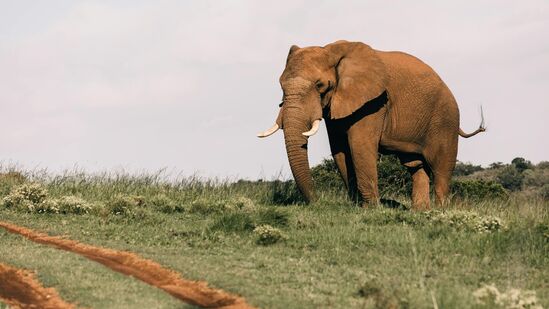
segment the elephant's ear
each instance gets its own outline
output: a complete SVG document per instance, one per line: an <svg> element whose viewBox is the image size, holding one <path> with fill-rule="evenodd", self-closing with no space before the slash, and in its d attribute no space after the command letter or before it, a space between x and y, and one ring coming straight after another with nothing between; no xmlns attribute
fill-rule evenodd
<svg viewBox="0 0 549 309"><path fill-rule="evenodd" d="M338 41L325 47L331 56L337 72L337 84L331 99L330 106L330 114L332 119L339 119L350 115L357 110L367 102L378 97L386 90L387 76L385 65L378 56L376 51L369 46L359 42Z"/></svg>
<svg viewBox="0 0 549 309"><path fill-rule="evenodd" d="M300 49L300 47L296 45L292 45L289 51L286 62L287 63L291 55L296 51Z"/></svg>

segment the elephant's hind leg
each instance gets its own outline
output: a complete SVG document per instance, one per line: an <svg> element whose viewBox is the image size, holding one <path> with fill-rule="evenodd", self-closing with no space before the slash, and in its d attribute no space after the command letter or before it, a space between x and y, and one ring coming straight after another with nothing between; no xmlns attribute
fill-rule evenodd
<svg viewBox="0 0 549 309"><path fill-rule="evenodd" d="M412 208L415 210L426 210L430 209L430 197L429 192L430 182L429 177L425 169L423 161L414 156L400 156L401 163L406 166L408 170L411 175L413 183L412 188Z"/></svg>
<svg viewBox="0 0 549 309"><path fill-rule="evenodd" d="M441 170L443 171L434 171L434 178L435 196L435 200L438 206L442 206L446 205L448 201L449 189L451 178L452 171Z"/></svg>
<svg viewBox="0 0 549 309"><path fill-rule="evenodd" d="M429 178L423 166L409 169L412 177L413 182L412 193L412 205L414 210L430 210L429 182Z"/></svg>
<svg viewBox="0 0 549 309"><path fill-rule="evenodd" d="M432 171L434 180L435 201L438 206L444 206L448 202L449 188L453 170L455 166L455 162L457 147L450 147L442 151L438 152L437 155L425 155L426 159Z"/></svg>

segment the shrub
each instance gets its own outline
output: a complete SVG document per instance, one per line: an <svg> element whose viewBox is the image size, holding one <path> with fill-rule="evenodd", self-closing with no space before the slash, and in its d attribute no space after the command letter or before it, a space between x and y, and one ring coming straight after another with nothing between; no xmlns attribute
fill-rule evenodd
<svg viewBox="0 0 549 309"><path fill-rule="evenodd" d="M377 165L378 171L378 183L381 195L403 195L411 193L412 184L411 177L408 171L400 162L396 156L392 155L380 155L380 157ZM316 186L322 189L329 189L344 190L345 187L335 163L333 159L324 159L320 164L312 168L313 180L314 178Z"/></svg>
<svg viewBox="0 0 549 309"><path fill-rule="evenodd" d="M496 176L497 181L506 189L513 191L519 191L522 187L523 179L523 175L512 165L504 167L500 170Z"/></svg>
<svg viewBox="0 0 549 309"><path fill-rule="evenodd" d="M367 224L380 225L403 224L418 226L448 227L458 230L467 230L480 233L497 231L506 229L506 225L500 218L492 216L482 216L474 212L462 211L441 211L415 212L384 209L378 209L364 214L362 221Z"/></svg>
<svg viewBox="0 0 549 309"><path fill-rule="evenodd" d="M237 210L241 210L245 212L251 212L256 211L257 207L254 202L254 201L249 198L242 196L238 196L234 198L231 198L228 202L229 205L228 208Z"/></svg>
<svg viewBox="0 0 549 309"><path fill-rule="evenodd" d="M27 179L22 173L14 171L10 171L6 173L0 173L0 193L1 195L5 195L9 193L13 187L21 184L27 181Z"/></svg>
<svg viewBox="0 0 549 309"><path fill-rule="evenodd" d="M460 181L453 181L451 184L451 192L457 197L475 200L486 199L496 199L507 198L508 195L504 188L501 184L492 181L476 180L464 180Z"/></svg>
<svg viewBox="0 0 549 309"><path fill-rule="evenodd" d="M522 290L514 288L511 288L504 292L500 292L495 285L485 285L473 292L473 296L477 305L485 306L488 308L505 308L528 309L540 309L544 308L539 304L535 291L527 290Z"/></svg>
<svg viewBox="0 0 549 309"><path fill-rule="evenodd" d="M345 186L343 180L342 180L334 160L324 158L321 163L315 166L311 170L312 176L314 180L316 188L327 190L333 189L340 190L344 190Z"/></svg>
<svg viewBox="0 0 549 309"><path fill-rule="evenodd" d="M288 213L279 209L273 208L272 207L261 211L258 215L257 219L258 225L270 225L275 226L284 227L289 225L289 217Z"/></svg>
<svg viewBox="0 0 549 309"><path fill-rule="evenodd" d="M86 201L79 197L73 196L64 196L56 201L58 212L68 214L88 214L92 210L92 206Z"/></svg>
<svg viewBox="0 0 549 309"><path fill-rule="evenodd" d="M224 214L216 219L210 227L210 231L217 231L219 230L227 232L235 232L250 231L254 229L254 224L252 219L249 214L238 212L230 213Z"/></svg>
<svg viewBox="0 0 549 309"><path fill-rule="evenodd" d="M117 195L108 202L106 206L111 214L120 215L130 215L134 214L137 208L145 205L143 197L139 196L127 195Z"/></svg>
<svg viewBox="0 0 549 309"><path fill-rule="evenodd" d="M32 212L38 211L38 212L51 210L53 213L56 206L51 203L46 203L48 195L47 191L41 184L35 183L25 183L12 189L8 195L2 199L2 204L7 208L26 210Z"/></svg>
<svg viewBox="0 0 549 309"><path fill-rule="evenodd" d="M282 233L282 231L276 228L269 225L260 225L254 229L254 233L258 236L257 237L256 243L264 246L274 244L281 241L287 240L287 236Z"/></svg>
<svg viewBox="0 0 549 309"><path fill-rule="evenodd" d="M431 211L424 214L430 222L435 225L443 225L458 229L470 230L472 231L481 233L502 230L506 229L506 226L502 219L494 216L481 216L475 212L461 211Z"/></svg>
<svg viewBox="0 0 549 309"><path fill-rule="evenodd" d="M380 194L382 195L410 195L412 190L412 182L410 174L404 166L400 162L396 156L392 155L381 155L378 164L378 179Z"/></svg>
<svg viewBox="0 0 549 309"><path fill-rule="evenodd" d="M179 204L165 195L164 194L160 194L152 197L148 203L155 209L165 213L169 213L182 212L185 210L183 206L184 205Z"/></svg>
<svg viewBox="0 0 549 309"><path fill-rule="evenodd" d="M549 184L549 169L537 168L535 169L529 169L523 172L523 185L526 187L542 187L546 184Z"/></svg>

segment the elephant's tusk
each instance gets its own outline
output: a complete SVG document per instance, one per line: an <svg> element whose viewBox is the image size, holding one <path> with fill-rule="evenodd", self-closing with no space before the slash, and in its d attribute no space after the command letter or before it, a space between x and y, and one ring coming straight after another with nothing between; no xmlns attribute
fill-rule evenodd
<svg viewBox="0 0 549 309"><path fill-rule="evenodd" d="M317 133L318 129L319 129L320 121L319 119L318 119L313 122L312 127L309 131L302 133L305 136L309 137Z"/></svg>
<svg viewBox="0 0 549 309"><path fill-rule="evenodd" d="M277 131L279 130L279 125L275 123L272 127L265 131L257 134L257 137L262 138L267 137L273 134Z"/></svg>

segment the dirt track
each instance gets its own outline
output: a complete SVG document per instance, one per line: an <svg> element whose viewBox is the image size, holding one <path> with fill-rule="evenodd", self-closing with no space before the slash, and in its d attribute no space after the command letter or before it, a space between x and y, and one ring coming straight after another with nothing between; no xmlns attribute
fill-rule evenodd
<svg viewBox="0 0 549 309"><path fill-rule="evenodd" d="M0 263L0 299L13 308L33 308L56 309L62 309L75 308L76 306L63 301L53 288L45 288L35 279L33 274L25 270L19 269Z"/></svg>
<svg viewBox="0 0 549 309"><path fill-rule="evenodd" d="M205 282L184 280L178 273L165 268L153 261L139 257L138 255L128 252L118 251L84 244L71 240L39 233L10 223L0 221L0 226L10 232L21 235L35 242L52 246L64 250L79 254L87 258L102 264L114 270L123 274L132 276L161 289L167 292L173 296L190 304L210 308L253 308L241 297L233 295L221 290L210 288Z"/></svg>

